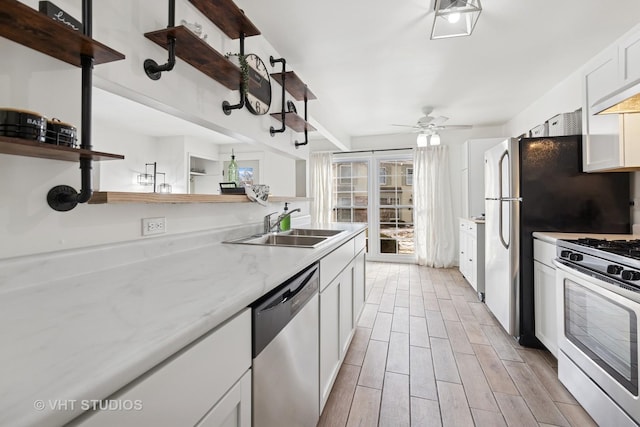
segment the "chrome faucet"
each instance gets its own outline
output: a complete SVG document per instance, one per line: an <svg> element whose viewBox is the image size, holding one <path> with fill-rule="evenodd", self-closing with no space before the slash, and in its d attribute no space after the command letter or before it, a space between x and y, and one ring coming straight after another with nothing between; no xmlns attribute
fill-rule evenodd
<svg viewBox="0 0 640 427"><path fill-rule="evenodd" d="M272 227L271 224L271 216L278 213L278 211L276 211L269 214L267 214L264 218L263 227L263 231L265 234L270 232Z"/></svg>
<svg viewBox="0 0 640 427"><path fill-rule="evenodd" d="M264 234L271 232L275 227L277 232L283 231L280 228L281 221L295 212L301 212L301 208L297 208L287 212L279 215L276 221L272 226L271 221L271 216L279 212L273 212L269 214L264 217Z"/></svg>

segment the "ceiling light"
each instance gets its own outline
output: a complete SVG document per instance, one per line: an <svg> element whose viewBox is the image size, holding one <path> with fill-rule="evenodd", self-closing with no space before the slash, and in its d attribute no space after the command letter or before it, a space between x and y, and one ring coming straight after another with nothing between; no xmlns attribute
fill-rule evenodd
<svg viewBox="0 0 640 427"><path fill-rule="evenodd" d="M482 9L480 0L435 0L435 16L431 35L431 39L438 39L464 36L468 36L472 33Z"/></svg>
<svg viewBox="0 0 640 427"><path fill-rule="evenodd" d="M436 133L434 133L430 138L429 144L432 146L439 145L440 145L441 141L440 140L440 136Z"/></svg>
<svg viewBox="0 0 640 427"><path fill-rule="evenodd" d="M422 132L418 134L417 139L417 146L420 147L426 147L428 143L428 139L426 134Z"/></svg>

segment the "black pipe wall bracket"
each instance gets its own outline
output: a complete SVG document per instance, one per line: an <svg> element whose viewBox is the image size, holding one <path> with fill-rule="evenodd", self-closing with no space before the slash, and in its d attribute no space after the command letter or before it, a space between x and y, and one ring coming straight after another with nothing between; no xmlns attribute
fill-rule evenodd
<svg viewBox="0 0 640 427"><path fill-rule="evenodd" d="M282 63L282 79L281 83L282 91L281 103L282 107L281 112L281 120L282 124L280 129L275 129L272 125L270 128L270 134L273 138L276 133L283 133L286 128L285 121L286 117L285 104L285 83L286 75L285 70L286 66L286 62L285 58L276 59L272 56L270 56L270 63L272 67L277 63Z"/></svg>
<svg viewBox="0 0 640 427"><path fill-rule="evenodd" d="M242 71L243 67L242 65L242 61L246 61L244 58L245 54L244 43L246 34L242 31L239 38L240 46L239 58L241 67L240 86L240 99L237 104L231 105L227 100L223 101L222 106L223 111L225 115L231 115L232 110L239 109L243 108L245 104L245 97L247 89L247 83L245 80L245 76Z"/></svg>
<svg viewBox="0 0 640 427"><path fill-rule="evenodd" d="M47 195L47 202L52 209L62 212L69 211L76 207L78 203L83 203L88 202L91 198L93 193L91 172L92 166L92 159L81 157L79 161L81 173L81 189L78 193L74 188L67 185L59 185L52 188ZM94 62L94 58L88 55L81 55L82 80L81 85L81 140L80 149L92 150L91 140L92 90L92 74ZM83 34L88 37L92 37L92 0L83 0L82 6L83 26Z"/></svg>
<svg viewBox="0 0 640 427"><path fill-rule="evenodd" d="M159 65L154 59L146 59L143 64L144 71L149 78L153 80L159 80L163 71L171 71L174 67L176 62L175 49L176 39L170 35L167 39L168 60L165 64ZM175 0L169 0L168 5L168 24L167 28L171 28L175 27Z"/></svg>
<svg viewBox="0 0 640 427"><path fill-rule="evenodd" d="M308 99L307 92L308 88L306 84L305 86L304 99L304 113L305 127L304 132L305 138L304 142L301 143L296 140L294 144L296 148L296 149L300 147L308 144L308 130L306 124L307 122L308 124L308 114L307 105Z"/></svg>

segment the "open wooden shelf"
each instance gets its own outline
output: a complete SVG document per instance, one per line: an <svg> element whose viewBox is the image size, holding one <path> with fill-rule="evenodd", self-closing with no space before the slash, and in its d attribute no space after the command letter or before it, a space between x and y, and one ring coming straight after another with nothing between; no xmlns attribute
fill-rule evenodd
<svg viewBox="0 0 640 427"><path fill-rule="evenodd" d="M287 71L285 74L285 86L286 91L290 93L293 97L295 99L299 101L303 101L305 94L305 90L306 88L307 100L312 100L317 98L306 86L304 82L298 77L294 71ZM282 77L283 73L272 73L271 76L282 86Z"/></svg>
<svg viewBox="0 0 640 427"><path fill-rule="evenodd" d="M171 36L176 38L175 51L177 56L206 75L220 83L231 90L239 90L241 75L240 69L234 64L214 49L203 40L184 26L179 26L151 32L145 34L146 37L160 46L167 49L167 38Z"/></svg>
<svg viewBox="0 0 640 427"><path fill-rule="evenodd" d="M78 32L59 22L55 21L46 15L16 0L5 0L0 7L0 36L4 37L18 43L75 66L81 67L81 55L93 56L95 65L125 59L124 55Z"/></svg>
<svg viewBox="0 0 640 427"><path fill-rule="evenodd" d="M290 128L297 132L312 131L316 131L316 129L302 118L295 113L291 112L285 112L285 125ZM274 118L281 122L282 122L282 115L279 111L278 113L271 113L270 115Z"/></svg>
<svg viewBox="0 0 640 427"><path fill-rule="evenodd" d="M238 8L232 0L188 0L231 39L239 39L242 32L247 37L262 34L254 25L246 16L242 10Z"/></svg>
<svg viewBox="0 0 640 427"><path fill-rule="evenodd" d="M149 193L121 192L113 192L109 191L105 192L95 191L89 203L92 204L111 204L134 203L164 203L168 204L197 203L249 203L250 201L246 195L221 195L199 194L171 194ZM308 201L312 199L297 197L286 197L270 196L268 202L281 202L286 201L290 202L297 201Z"/></svg>
<svg viewBox="0 0 640 427"><path fill-rule="evenodd" d="M123 155L112 154L83 149L61 146L29 140L0 136L0 153L5 154L15 155L76 162L81 158L89 158L95 161L116 160L124 159Z"/></svg>

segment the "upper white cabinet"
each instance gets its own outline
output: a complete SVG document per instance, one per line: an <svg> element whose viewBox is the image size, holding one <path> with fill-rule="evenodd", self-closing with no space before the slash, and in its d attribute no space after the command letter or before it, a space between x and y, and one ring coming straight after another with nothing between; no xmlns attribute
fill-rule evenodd
<svg viewBox="0 0 640 427"><path fill-rule="evenodd" d="M583 169L587 172L620 170L640 168L640 114L605 114L597 115L609 99L640 82L640 26L592 60L584 69L583 78Z"/></svg>
<svg viewBox="0 0 640 427"><path fill-rule="evenodd" d="M461 161L462 165L461 176L461 218L470 218L470 216L479 216L485 212L484 203L484 152L504 140L504 138L489 138L485 139L477 139L465 141L462 146L462 157Z"/></svg>

